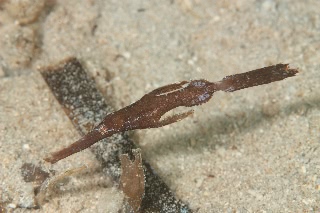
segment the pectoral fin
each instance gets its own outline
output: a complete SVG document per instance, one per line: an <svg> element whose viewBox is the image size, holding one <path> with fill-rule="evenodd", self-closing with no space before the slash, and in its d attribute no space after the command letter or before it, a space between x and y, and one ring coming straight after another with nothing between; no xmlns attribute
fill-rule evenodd
<svg viewBox="0 0 320 213"><path fill-rule="evenodd" d="M177 114L170 116L167 117L159 121L156 127L160 127L174 123L179 121L193 114L194 112L194 110L192 110L182 113Z"/></svg>

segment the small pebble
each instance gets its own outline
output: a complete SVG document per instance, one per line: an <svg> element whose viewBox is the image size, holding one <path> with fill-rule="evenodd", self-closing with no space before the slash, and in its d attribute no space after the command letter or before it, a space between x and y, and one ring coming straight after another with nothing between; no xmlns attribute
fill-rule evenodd
<svg viewBox="0 0 320 213"><path fill-rule="evenodd" d="M129 52L125 52L122 54L124 58L129 59L131 58L131 53Z"/></svg>
<svg viewBox="0 0 320 213"><path fill-rule="evenodd" d="M10 203L10 205L9 203L7 207L10 208L14 209L18 206L16 204L12 203Z"/></svg>
<svg viewBox="0 0 320 213"><path fill-rule="evenodd" d="M30 150L30 148L29 144L23 144L22 148L25 150Z"/></svg>

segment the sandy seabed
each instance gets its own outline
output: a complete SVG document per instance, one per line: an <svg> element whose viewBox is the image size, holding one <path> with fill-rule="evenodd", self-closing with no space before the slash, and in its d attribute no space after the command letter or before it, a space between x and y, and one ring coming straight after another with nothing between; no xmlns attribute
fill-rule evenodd
<svg viewBox="0 0 320 213"><path fill-rule="evenodd" d="M281 81L232 93L216 92L210 102L195 108L194 116L166 127L132 132L131 136L142 149L143 157L148 160L176 195L196 212L320 212L320 24L320 1L241 0L235 1L184 0L160 1L115 1L91 0L81 1L7 0L0 3L0 206L9 211L20 212L118 212L122 205L123 196L109 178L102 173L98 162L90 151L84 151L52 166L44 163L42 159L47 154L76 140L79 136L55 99L39 73L38 67L53 65L68 57L77 57L96 81L99 89L114 108L119 109L137 100L146 93L160 86L188 79L206 79L216 82L225 76L279 63L288 63L300 71L298 76ZM34 184L25 182L21 176L21 167L27 161L60 172L85 164L91 166L88 171L72 177L39 209L26 209L34 204Z"/></svg>

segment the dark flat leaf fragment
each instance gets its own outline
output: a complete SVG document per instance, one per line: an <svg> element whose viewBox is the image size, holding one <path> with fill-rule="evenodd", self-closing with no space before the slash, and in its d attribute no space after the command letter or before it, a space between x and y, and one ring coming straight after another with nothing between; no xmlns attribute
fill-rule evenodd
<svg viewBox="0 0 320 213"><path fill-rule="evenodd" d="M130 205L132 208L134 212L138 212L140 208L144 194L145 190L145 180L142 162L142 159L141 154L139 149L135 149L137 150L133 150L134 158L132 162L127 154L125 154L120 156L122 173L120 179L120 187L126 196Z"/></svg>

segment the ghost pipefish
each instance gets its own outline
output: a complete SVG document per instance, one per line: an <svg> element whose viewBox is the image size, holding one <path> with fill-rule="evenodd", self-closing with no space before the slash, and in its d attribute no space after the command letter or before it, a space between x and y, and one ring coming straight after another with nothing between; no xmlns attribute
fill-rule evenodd
<svg viewBox="0 0 320 213"><path fill-rule="evenodd" d="M67 157L83 150L89 147L95 143L116 133L123 132L130 130L152 128L156 128L171 124L181 120L192 114L193 110L188 111L183 113L177 114L161 119L163 115L173 109L181 106L188 107L196 106L208 102L211 98L214 92L219 91L231 92L246 88L260 85L282 80L286 78L294 76L298 73L298 69L290 69L288 64L279 64L270 66L239 74L232 75L224 77L221 81L215 82L211 82L202 79L198 80L184 81L164 86L154 90L144 96L139 100L132 104L119 110L107 115L102 122L92 129L91 131L75 142L67 147L52 153L43 160L51 163L55 163Z"/></svg>

